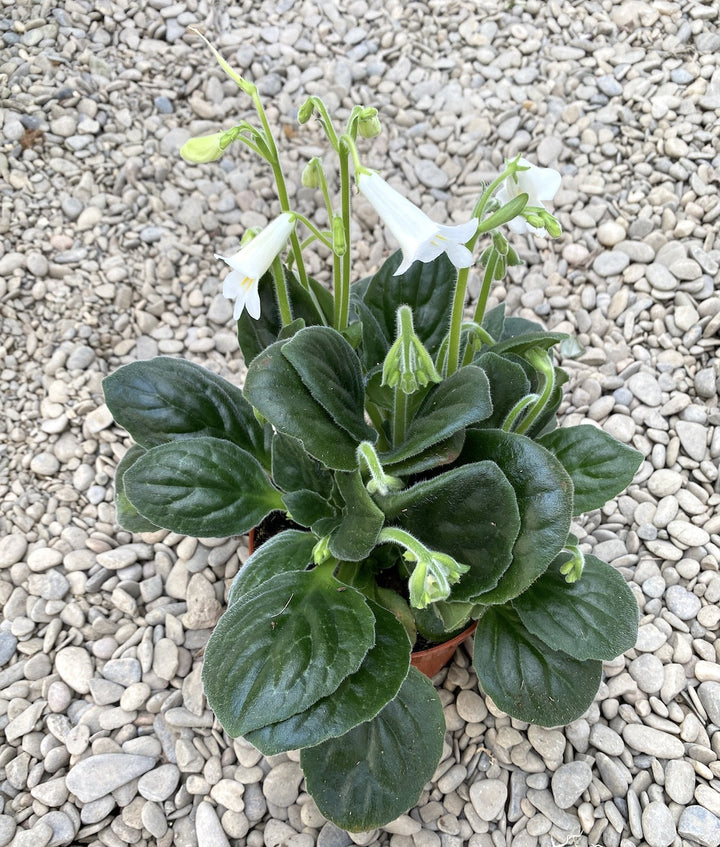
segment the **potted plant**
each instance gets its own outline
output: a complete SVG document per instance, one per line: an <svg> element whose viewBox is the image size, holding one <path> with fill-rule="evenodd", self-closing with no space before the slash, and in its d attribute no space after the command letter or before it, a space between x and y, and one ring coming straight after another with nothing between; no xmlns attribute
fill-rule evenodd
<svg viewBox="0 0 720 847"><path fill-rule="evenodd" d="M275 512L294 522L253 551L229 588L228 606L207 644L202 675L209 704L230 736L242 735L266 755L299 749L308 790L325 816L347 830L367 830L392 820L413 805L440 760L445 729L441 704L431 682L409 664L415 641L444 642L476 624L473 662L480 684L500 709L522 720L548 726L568 723L588 709L601 679L601 663L634 646L637 626L637 604L621 575L609 565L581 551L570 531L571 517L599 507L629 485L641 456L592 425L555 428L565 374L553 361L553 351L566 337L505 313L502 306L486 311L491 284L520 261L500 228L559 234L559 224L543 205L558 188L560 175L515 157L483 192L465 223L439 226L361 162L357 141L380 131L376 110L356 107L339 134L320 99L310 98L299 111L301 124L317 115L338 161L339 203L334 202L323 161L312 159L302 177L323 198L328 224L321 228L290 208L278 151L255 85L238 76L216 52L219 63L256 105L259 127L243 120L227 131L187 142L181 154L191 161L214 161L230 143L242 142L268 161L276 178L281 214L225 261L230 267L222 292L234 300L239 344L248 367L243 390L195 363L164 357L125 365L104 380L105 399L116 420L135 440L116 471L118 521L128 530L140 532L162 528L200 537L244 534ZM402 246L374 275L353 281L350 221L353 181ZM334 267L332 292L307 275L302 250L313 239L326 245ZM471 319L464 316L469 269L479 237L484 237L482 289Z"/></svg>

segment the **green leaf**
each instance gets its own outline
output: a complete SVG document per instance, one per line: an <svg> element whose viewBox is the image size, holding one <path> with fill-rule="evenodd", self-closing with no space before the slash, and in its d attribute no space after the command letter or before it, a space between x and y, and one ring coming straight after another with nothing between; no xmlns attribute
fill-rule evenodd
<svg viewBox="0 0 720 847"><path fill-rule="evenodd" d="M506 607L496 606L488 609L480 620L475 634L473 663L483 689L492 699L498 708L515 718L545 727L564 725L580 717L592 702L600 684L602 665L600 661L580 661L559 650L554 649L528 631L515 613Z"/></svg>
<svg viewBox="0 0 720 847"><path fill-rule="evenodd" d="M261 279L259 285L259 293L261 305L261 314L259 319L253 319L245 310L237 323L238 340L245 362L249 363L267 347L276 342L282 334L283 329L275 292L275 285L272 272L268 272ZM284 270L294 319L303 321L306 326L331 322L333 313L332 296L326 288L313 279L309 279L309 284L320 304L325 320L321 316L310 296L293 273L286 268Z"/></svg>
<svg viewBox="0 0 720 847"><path fill-rule="evenodd" d="M291 343L294 339L289 342L277 342L265 350L250 363L245 382L245 396L277 430L300 440L308 453L328 467L341 470L352 470L357 467L356 450L359 441L335 421L303 384L298 373L282 352L283 346Z"/></svg>
<svg viewBox="0 0 720 847"><path fill-rule="evenodd" d="M282 491L289 492L303 490L312 490L326 498L330 497L332 491L333 479L332 474L319 463L307 454L299 440L279 432L273 434L272 445L272 455L271 472L273 481Z"/></svg>
<svg viewBox="0 0 720 847"><path fill-rule="evenodd" d="M350 345L340 333L329 327L308 327L295 335L282 349L282 354L291 364L312 396L326 411L334 421L358 441L367 440L375 441L376 432L366 424L364 417L364 389L359 359Z"/></svg>
<svg viewBox="0 0 720 847"><path fill-rule="evenodd" d="M351 473L336 473L335 479L345 503L341 522L330 538L330 552L340 560L359 561L366 558L375 546L384 522L384 513L374 502L363 484L359 471Z"/></svg>
<svg viewBox="0 0 720 847"><path fill-rule="evenodd" d="M358 671L344 679L336 691L317 702L304 711L285 720L248 733L245 738L267 756L291 750L314 746L330 738L341 736L360 723L370 720L396 695L408 672L410 661L410 642L403 626L393 614L377 604L369 602L375 618L375 645L369 650Z"/></svg>
<svg viewBox="0 0 720 847"><path fill-rule="evenodd" d="M356 727L344 735L301 751L301 765L305 773L308 790L315 800L322 814L343 829L354 832L367 830L387 824L416 804L424 786L432 777L442 754L445 726L441 702L431 682L413 667L409 672L396 697L387 704L375 718Z"/></svg>
<svg viewBox="0 0 720 847"><path fill-rule="evenodd" d="M315 491L303 490L285 493L282 499L291 519L302 526L310 527L318 521L335 516L335 510L327 500Z"/></svg>
<svg viewBox="0 0 720 847"><path fill-rule="evenodd" d="M486 418L492 411L489 382L483 370L470 365L462 368L432 388L427 394L408 427L406 437L402 444L380 457L383 464L391 465L417 455L433 445L445 440L463 428Z"/></svg>
<svg viewBox="0 0 720 847"><path fill-rule="evenodd" d="M573 514L578 515L591 510L601 508L607 500L623 491L631 482L643 458L641 453L621 443L602 430L592 425L581 425L561 428L540 437L539 442L557 457L572 479L574 487Z"/></svg>
<svg viewBox="0 0 720 847"><path fill-rule="evenodd" d="M205 537L225 537L247 532L272 511L283 508L280 492L273 487L264 469L252 455L231 442L208 436L170 442L151 449L128 468L123 477L126 496L140 514L158 526L186 535Z"/></svg>
<svg viewBox="0 0 720 847"><path fill-rule="evenodd" d="M500 341L491 348L493 352L499 355L503 354L512 353L520 355L527 350L536 347L540 347L546 350L559 343L568 337L566 333L559 333L542 330L542 331L524 333L516 336L512 336ZM508 318L505 323L505 333L507 333L508 325L514 319Z"/></svg>
<svg viewBox="0 0 720 847"><path fill-rule="evenodd" d="M379 501L388 517L432 549L452 556L457 562L468 565L470 569L452 589L451 600L472 600L475 595L495 587L512 560L512 550L520 528L520 518L513 488L498 466L491 461L484 461L450 470Z"/></svg>
<svg viewBox="0 0 720 847"><path fill-rule="evenodd" d="M127 429L140 446L149 448L178 439L207 436L228 440L251 453L269 467L263 427L256 420L252 408L239 389L226 380L202 367L182 359L159 357L124 365L102 381L106 402L117 423Z"/></svg>
<svg viewBox="0 0 720 847"><path fill-rule="evenodd" d="M590 555L586 556L582 575L578 581L568 585L559 567L569 556L561 554L532 586L513 601L513 605L524 625L530 632L555 649L561 650L577 659L611 660L633 647L637 639L638 623L638 606L634 595L620 573L610 565Z"/></svg>
<svg viewBox="0 0 720 847"><path fill-rule="evenodd" d="M367 370L382 362L389 347L395 339L397 308L403 304L412 304L415 332L434 359L447 331L447 317L450 313L457 279L457 271L443 253L431 263L415 262L404 274L393 276L401 261L400 251L396 251L370 280L366 287L362 301L365 307L359 314L363 327L363 337L372 332L373 338L372 346L373 356L365 362ZM384 339L384 350L378 349L380 339Z"/></svg>
<svg viewBox="0 0 720 847"><path fill-rule="evenodd" d="M115 475L115 502L118 522L123 529L136 533L156 531L159 527L143 517L129 501L125 492L123 477L128 468L137 460L146 454L146 450L138 445L132 445L123 456L117 467Z"/></svg>
<svg viewBox="0 0 720 847"><path fill-rule="evenodd" d="M461 453L465 437L465 429L463 428L449 437L402 461L387 464L388 469L392 467L392 474L399 476L408 476L425 472L434 468L453 463Z"/></svg>
<svg viewBox="0 0 720 847"><path fill-rule="evenodd" d="M356 671L374 643L374 615L361 594L336 580L331 569L320 567L311 571L281 573L272 577L257 589L237 599L221 617L207 644L203 672L203 680L208 703L231 738L287 719L334 692L345 678Z"/></svg>
<svg viewBox="0 0 720 847"><path fill-rule="evenodd" d="M505 304L503 303L485 313L481 325L496 341L501 339L505 322Z"/></svg>
<svg viewBox="0 0 720 847"><path fill-rule="evenodd" d="M431 388L409 425L405 439L399 446L380 456L382 463L391 465L417 455L433 445L445 440L463 428L486 418L492 410L490 399L490 385L484 371L469 364Z"/></svg>
<svg viewBox="0 0 720 847"><path fill-rule="evenodd" d="M289 529L273 536L256 549L243 565L231 584L228 596L228 607L244 595L254 591L275 575L295 571L304 571L313 561L312 553L317 540L312 533Z"/></svg>
<svg viewBox="0 0 720 847"><path fill-rule="evenodd" d="M512 562L496 588L471 598L483 604L502 603L517 596L534 582L564 546L570 526L572 507L572 481L560 463L548 450L524 436L495 430L468 430L461 460L476 462L489 459L497 464L513 488L520 516L520 530L512 549Z"/></svg>
<svg viewBox="0 0 720 847"><path fill-rule="evenodd" d="M476 426L486 429L491 428L500 429L508 414L516 404L530 392L530 383L522 366L492 352L485 352L474 360L474 364L484 371L489 381L492 406L492 414Z"/></svg>

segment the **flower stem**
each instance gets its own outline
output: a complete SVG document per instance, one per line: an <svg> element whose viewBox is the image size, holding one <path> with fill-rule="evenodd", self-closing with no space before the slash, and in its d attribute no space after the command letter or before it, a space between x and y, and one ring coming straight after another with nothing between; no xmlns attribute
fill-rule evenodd
<svg viewBox="0 0 720 847"><path fill-rule="evenodd" d="M272 266L272 271L275 283L275 288L282 325L286 326L291 323L293 319L285 275L281 260L278 255L274 260Z"/></svg>
<svg viewBox="0 0 720 847"><path fill-rule="evenodd" d="M393 444L396 448L404 441L407 424L407 396L399 384L394 391L393 420Z"/></svg>
<svg viewBox="0 0 720 847"><path fill-rule="evenodd" d="M543 389L534 406L516 428L516 432L521 434L525 433L542 412L550 399L555 386L555 371L549 353L545 350L535 348L524 355L540 373L544 379Z"/></svg>
<svg viewBox="0 0 720 847"><path fill-rule="evenodd" d="M347 327L349 318L349 308L351 276L350 225L351 204L350 195L349 152L347 144L340 144L339 148L340 170L341 210L346 249L340 260L340 270L339 283L335 292L335 327L339 332Z"/></svg>

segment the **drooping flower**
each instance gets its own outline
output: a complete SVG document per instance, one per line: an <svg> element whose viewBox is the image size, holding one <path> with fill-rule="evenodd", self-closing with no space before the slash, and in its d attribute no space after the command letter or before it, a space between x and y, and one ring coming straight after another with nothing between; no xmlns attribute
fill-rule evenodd
<svg viewBox="0 0 720 847"><path fill-rule="evenodd" d="M470 267L473 262L472 252L464 245L477 232L477 222L475 218L463 224L451 226L437 224L410 201L390 186L379 174L372 172L359 172L357 179L358 188L368 200L400 245L403 260L393 275L399 275L407 271L414 261L431 262L444 252L457 269Z"/></svg>
<svg viewBox="0 0 720 847"><path fill-rule="evenodd" d="M295 216L290 213L282 213L247 244L243 246L234 254L228 257L216 254L216 258L222 259L230 266L231 270L224 279L222 293L226 298L235 300L233 318L237 321L245 308L253 319L259 319L261 310L258 288L259 281L268 270L276 257L285 247L295 224Z"/></svg>
<svg viewBox="0 0 720 847"><path fill-rule="evenodd" d="M517 164L527 169L518 171L506 178L503 184L497 192L496 197L502 207L520 194L526 193L529 197L525 209L538 208L544 208L544 203L553 199L561 184L561 176L556 170L536 166L521 157ZM519 234L530 232L541 235L547 234L545 228L531 225L522 215L519 215L508 223L510 229Z"/></svg>

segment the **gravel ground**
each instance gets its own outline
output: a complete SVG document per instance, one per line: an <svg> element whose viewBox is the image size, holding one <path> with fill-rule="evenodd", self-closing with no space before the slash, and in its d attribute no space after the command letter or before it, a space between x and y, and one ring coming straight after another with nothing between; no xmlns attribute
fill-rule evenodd
<svg viewBox="0 0 720 847"><path fill-rule="evenodd" d="M124 3L118 0L1 0L0 67L0 391L6 412L0 421L0 728L0 845L107 845L298 847L390 844L394 847L720 845L720 572L719 460L720 43L718 2L687 0L575 2L436 0L264 0L227 6L199 0ZM301 165L322 147L317 126L296 127L295 112L307 94L320 94L341 115L356 102L379 107L385 134L367 146L367 159L439 220L461 219L504 157L519 153L564 175L555 208L566 233L559 241L521 240L526 267L494 292L514 312L576 335L586 353L564 364L572 374L563 410L567 424L594 421L646 456L629 491L573 528L586 549L617 566L637 596L642 622L637 648L610 664L594 706L570 726L552 731L511 720L474 691L475 678L465 651L438 679L449 725L445 757L417 807L385 829L352 837L325 821L304 789L296 754L264 759L249 744L225 737L204 702L200 681L201 651L224 603L227 585L247 553L245 539L199 541L165 532L133 537L114 524L112 473L128 442L102 403L101 378L122 363L160 353L182 355L241 381L229 303L218 294L223 270L212 254L231 249L248 226L264 224L278 211L267 169L235 150L219 165L189 166L176 153L183 140L246 114L247 103L185 26L200 23L237 69L260 84L292 169L290 192L299 211L312 212L315 196L298 185ZM357 204L359 263L372 269L393 246L361 199ZM322 277L327 260L318 254L310 269Z"/></svg>

